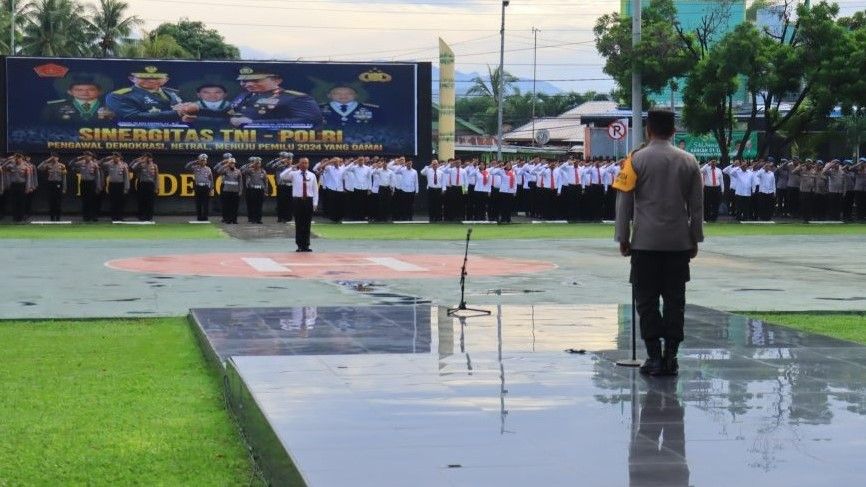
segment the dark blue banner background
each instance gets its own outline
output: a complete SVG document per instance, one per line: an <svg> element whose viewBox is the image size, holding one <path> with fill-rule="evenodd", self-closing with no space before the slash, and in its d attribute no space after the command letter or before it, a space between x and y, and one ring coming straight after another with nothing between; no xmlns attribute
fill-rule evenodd
<svg viewBox="0 0 866 487"><path fill-rule="evenodd" d="M417 155L424 150L418 144L418 114L430 112L419 98L418 77L420 65L409 63L384 63L380 64L192 61L42 58L6 57L7 151L56 152L100 151L184 153L218 151L266 153L286 150L301 154L357 155L362 154ZM196 118L185 120L169 111L160 117L154 106L137 114L123 108L123 102L153 103L147 92L131 88L130 73L143 73L149 70L169 75L161 95L169 105L198 102L197 88L203 85L221 85L227 89L223 111L201 111ZM241 72L270 72L282 77L282 91L251 99L237 79ZM73 82L94 83L100 87L97 102L82 104L69 94L69 85ZM305 104L307 112L304 119L294 120L269 115L278 112L291 102ZM355 96L355 100L338 102L328 97L336 85L348 85ZM252 121L231 123L231 119L242 115Z"/></svg>

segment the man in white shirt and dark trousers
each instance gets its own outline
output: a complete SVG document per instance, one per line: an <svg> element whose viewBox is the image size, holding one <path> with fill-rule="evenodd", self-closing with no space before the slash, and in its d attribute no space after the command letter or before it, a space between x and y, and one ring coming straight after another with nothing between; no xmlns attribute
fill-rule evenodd
<svg viewBox="0 0 866 487"><path fill-rule="evenodd" d="M428 197L428 206L429 222L434 223L442 221L442 193L446 184L444 171L439 165L439 161L435 159L429 165L425 167L419 172L426 177L426 185Z"/></svg>
<svg viewBox="0 0 866 487"><path fill-rule="evenodd" d="M772 219L775 206L775 194L776 190L775 169L773 164L768 162L760 169L754 173L757 190L757 197L758 207L756 213L757 217L764 221L768 221Z"/></svg>
<svg viewBox="0 0 866 487"><path fill-rule="evenodd" d="M722 170L718 168L715 158L701 168L704 190L704 217L707 222L715 222L718 217L721 200L721 196L724 191L724 176Z"/></svg>
<svg viewBox="0 0 866 487"><path fill-rule="evenodd" d="M318 204L318 182L315 174L308 170L309 164L308 158L301 157L296 168L289 168L280 175L281 180L292 180L293 205L295 224L295 239L297 247L297 252L311 252L310 241L311 222L313 213Z"/></svg>

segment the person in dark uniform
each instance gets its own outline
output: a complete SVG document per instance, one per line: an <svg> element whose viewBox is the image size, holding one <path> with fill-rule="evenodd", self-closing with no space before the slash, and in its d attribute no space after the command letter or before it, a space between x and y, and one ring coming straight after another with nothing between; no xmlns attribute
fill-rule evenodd
<svg viewBox="0 0 866 487"><path fill-rule="evenodd" d="M228 157L224 162L217 166L216 172L222 176L222 185L220 189L220 194L222 205L222 222L228 224L237 224L237 217L240 198L243 194L243 176L241 171L236 166L236 160L232 157Z"/></svg>
<svg viewBox="0 0 866 487"><path fill-rule="evenodd" d="M325 125L329 127L341 127L374 124L380 106L368 103L361 103L357 101L357 91L353 87L344 84L333 87L328 94L329 102L321 105L321 111L325 121Z"/></svg>
<svg viewBox="0 0 866 487"><path fill-rule="evenodd" d="M111 120L115 114L101 102L102 88L95 82L88 80L75 80L69 84L67 92L68 98L48 101L46 105L46 118L52 122L71 123L90 122L102 120Z"/></svg>
<svg viewBox="0 0 866 487"><path fill-rule="evenodd" d="M122 221L123 217L125 202L125 198L129 191L130 187L130 180L129 167L122 158L120 154L115 152L111 155L101 160L102 169L107 181L107 192L109 197L111 217L112 221Z"/></svg>
<svg viewBox="0 0 866 487"><path fill-rule="evenodd" d="M229 111L230 123L235 126L244 126L251 123L260 123L280 125L302 128L319 128L322 123L322 114L316 101L307 94L285 89L280 86L282 79L279 75L260 70L245 67L240 69L237 79L244 91L233 100Z"/></svg>
<svg viewBox="0 0 866 487"><path fill-rule="evenodd" d="M214 185L213 171L208 166L208 158L207 154L200 154L197 159L191 161L186 164L185 169L193 171L194 181L194 191L197 217L197 221L208 221L209 217L209 204Z"/></svg>
<svg viewBox="0 0 866 487"><path fill-rule="evenodd" d="M648 144L633 153L632 164L637 180L631 188L618 187L615 240L619 242L621 255L631 257L631 280L637 311L640 317L641 336L645 343L648 357L640 372L649 375L676 375L678 371L677 355L679 343L684 339L685 284L689 279L689 261L697 255L699 242L703 241L703 208L702 179L698 164L694 156L672 145L671 140L675 132L674 113L662 110L648 111L647 125ZM659 297L664 301L663 314L659 310ZM662 351L662 338L664 342L664 355Z"/></svg>
<svg viewBox="0 0 866 487"><path fill-rule="evenodd" d="M295 239L297 247L297 252L311 252L310 244L311 222L313 213L317 207L319 198L317 177L313 172L308 170L309 162L307 158L303 157L299 159L297 167L291 167L282 172L279 176L280 180L292 179L293 206L295 223Z"/></svg>
<svg viewBox="0 0 866 487"><path fill-rule="evenodd" d="M266 172L262 166L261 157L250 157L248 163L241 168L245 189L248 223L262 224L262 210L265 194L269 194L269 180Z"/></svg>
<svg viewBox="0 0 866 487"><path fill-rule="evenodd" d="M50 221L60 221L62 210L62 199L67 190L67 167L59 160L59 156L55 153L51 153L50 157L41 162L37 167L38 171L43 172L46 176L48 196Z"/></svg>
<svg viewBox="0 0 866 487"><path fill-rule="evenodd" d="M164 87L169 78L167 74L159 72L158 68L154 66L147 66L140 72L133 72L129 78L133 86L116 90L109 94L106 98L106 105L117 117L121 121L152 122L181 122L185 116L194 115L198 110L198 106L194 103L184 103L175 89Z"/></svg>
<svg viewBox="0 0 866 487"><path fill-rule="evenodd" d="M98 218L98 209L99 197L103 188L103 174L97 161L92 152L86 151L83 155L76 158L69 163L69 167L78 175L79 183L79 191L82 207L82 219L86 222L96 222Z"/></svg>
<svg viewBox="0 0 866 487"><path fill-rule="evenodd" d="M12 157L12 162L5 165L5 172L9 182L7 192L7 196L11 199L13 214L13 221L17 223L24 222L27 216L27 200L29 196L35 189L33 183L35 179L31 173L32 169L25 156L17 154Z"/></svg>
<svg viewBox="0 0 866 487"><path fill-rule="evenodd" d="M159 169L150 153L145 153L140 157L132 161L130 165L130 169L135 175L138 206L138 219L141 221L153 221L156 195L158 191Z"/></svg>
<svg viewBox="0 0 866 487"><path fill-rule="evenodd" d="M286 223L292 221L292 210L291 205L292 201L291 190L291 180L284 181L279 179L279 175L286 169L292 166L293 162L293 154L289 152L280 152L279 157L270 161L265 165L265 169L275 176L277 183L276 197L277 199L277 223Z"/></svg>

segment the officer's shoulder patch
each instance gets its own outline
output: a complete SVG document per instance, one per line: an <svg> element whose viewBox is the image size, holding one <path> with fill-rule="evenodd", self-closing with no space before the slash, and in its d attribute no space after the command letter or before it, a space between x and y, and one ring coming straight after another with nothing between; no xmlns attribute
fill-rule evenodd
<svg viewBox="0 0 866 487"><path fill-rule="evenodd" d="M56 100L51 100L47 101L47 104L53 104L64 103L68 101L65 99L58 99Z"/></svg>
<svg viewBox="0 0 866 487"><path fill-rule="evenodd" d="M375 108L379 108L379 105L368 103L362 103L361 105L365 107Z"/></svg>
<svg viewBox="0 0 866 487"><path fill-rule="evenodd" d="M130 93L132 90L132 88L128 87L127 88L123 88L113 91L112 94L118 94L118 95Z"/></svg>

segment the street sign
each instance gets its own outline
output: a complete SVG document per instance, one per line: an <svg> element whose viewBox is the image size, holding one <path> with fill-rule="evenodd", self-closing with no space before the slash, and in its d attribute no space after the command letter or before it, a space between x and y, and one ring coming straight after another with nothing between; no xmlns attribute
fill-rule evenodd
<svg viewBox="0 0 866 487"><path fill-rule="evenodd" d="M607 128L607 132L610 138L614 140L621 140L625 138L628 132L628 127L624 123L619 121L615 121L610 124Z"/></svg>

